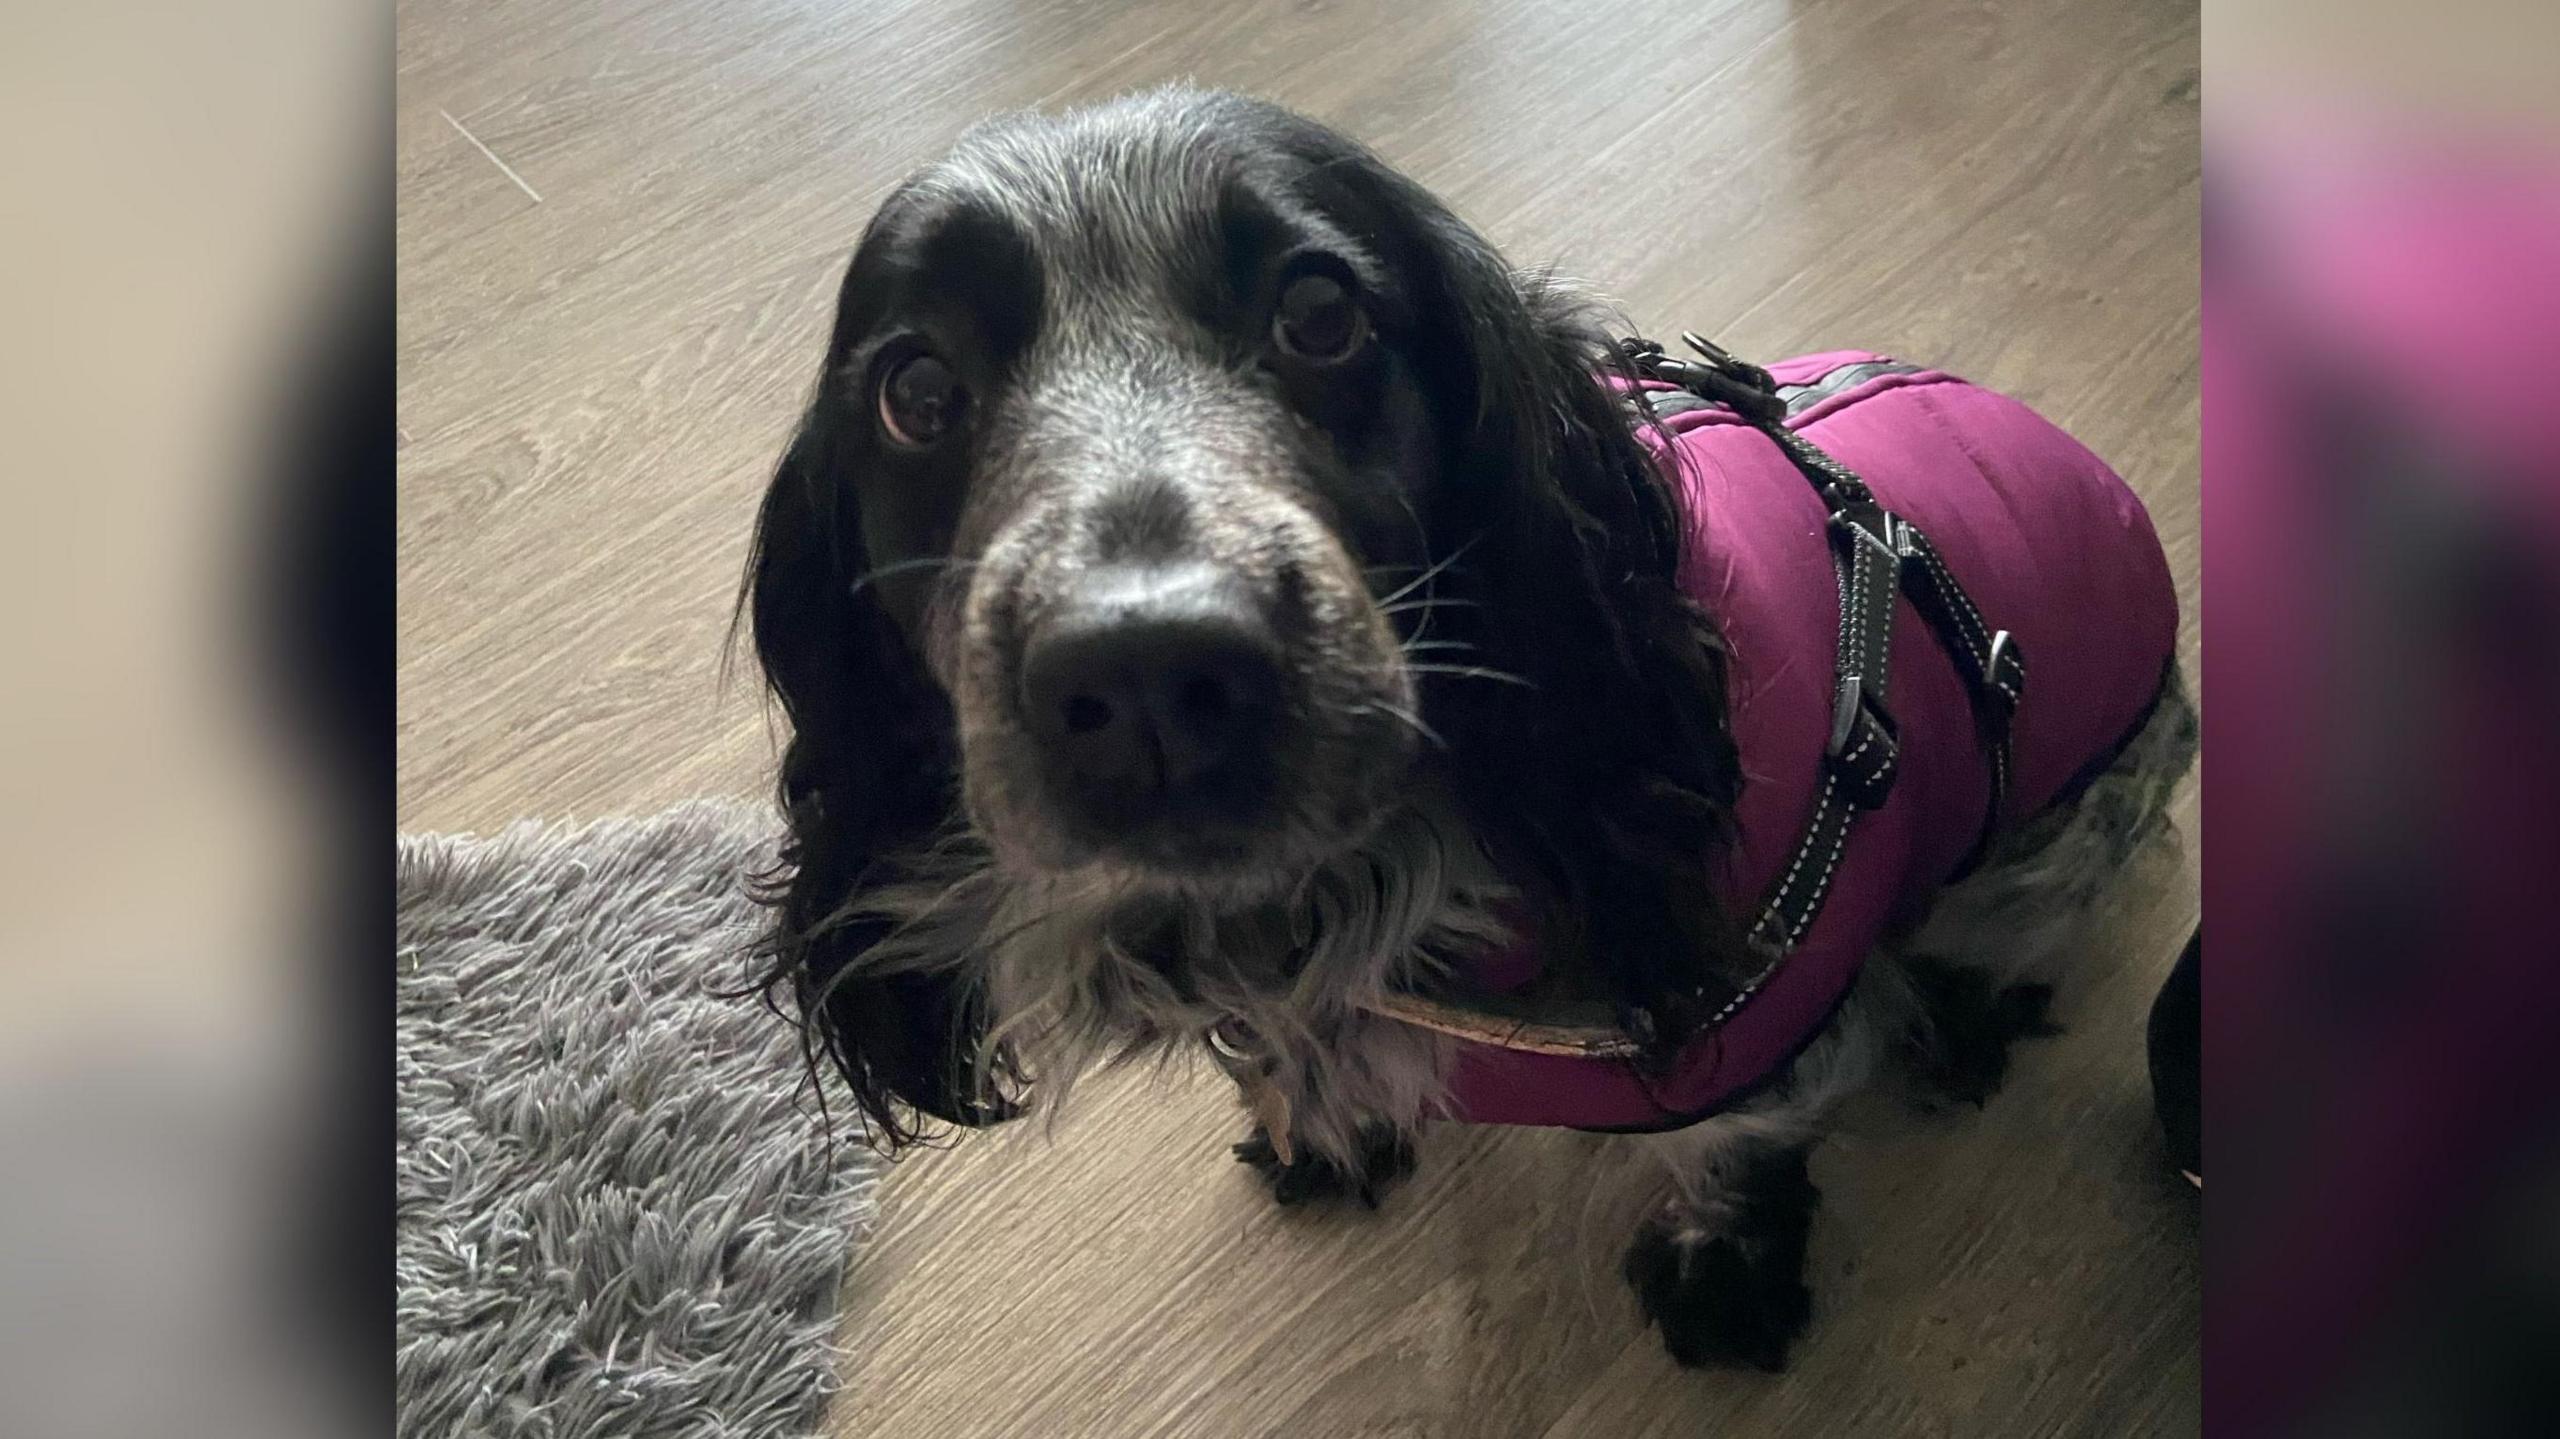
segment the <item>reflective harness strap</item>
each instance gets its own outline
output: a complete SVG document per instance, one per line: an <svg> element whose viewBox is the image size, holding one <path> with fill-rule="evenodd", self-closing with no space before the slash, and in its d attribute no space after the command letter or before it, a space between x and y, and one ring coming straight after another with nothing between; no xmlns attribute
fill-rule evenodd
<svg viewBox="0 0 2560 1439"><path fill-rule="evenodd" d="M1949 656L1968 691L1990 774L1989 797L1973 851L1977 856L1995 831L2010 779L2010 730L2027 681L2023 654L2009 632L1992 628L1924 532L1884 507L1856 474L1783 422L1790 416L1878 375L1909 372L1913 367L1874 360L1846 366L1808 385L1779 388L1765 369L1745 363L1695 334L1683 333L1701 361L1666 356L1656 342L1635 338L1621 347L1636 371L1731 410L1770 438L1821 498L1827 510L1842 609L1833 712L1822 787L1804 838L1754 924L1752 938L1782 955L1799 943L1817 915L1856 812L1885 803L1898 757L1898 733L1883 695L1893 596L1905 592ZM1721 1020L1748 997L1775 967L1775 960L1715 1017Z"/></svg>

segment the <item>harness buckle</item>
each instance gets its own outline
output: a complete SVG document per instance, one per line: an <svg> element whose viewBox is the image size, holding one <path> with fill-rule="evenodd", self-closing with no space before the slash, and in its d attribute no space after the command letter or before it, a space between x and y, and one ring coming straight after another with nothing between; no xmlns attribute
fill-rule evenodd
<svg viewBox="0 0 2560 1439"><path fill-rule="evenodd" d="M1846 674L1835 692L1832 725L1825 752L1825 762L1845 798L1860 809L1879 809L1888 799L1898 766L1898 727L1888 712L1866 693L1862 675Z"/></svg>
<svg viewBox="0 0 2560 1439"><path fill-rule="evenodd" d="M1703 356L1705 363L1669 356L1657 342L1637 338L1621 343L1621 352L1632 366L1645 377L1670 383L1702 398L1723 405L1756 423L1773 424L1785 416L1785 403L1777 395L1774 379L1765 369L1742 361L1693 332L1683 332L1682 339Z"/></svg>
<svg viewBox="0 0 2560 1439"><path fill-rule="evenodd" d="M2011 633L2005 629L1994 632L1985 659L1985 677L2004 718L2013 716L2021 700L2026 677L2022 654Z"/></svg>
<svg viewBox="0 0 2560 1439"><path fill-rule="evenodd" d="M1735 381L1752 389L1775 394L1776 386L1773 376L1764 368L1744 361L1693 331L1683 330L1680 335L1683 342L1696 351L1715 369Z"/></svg>
<svg viewBox="0 0 2560 1439"><path fill-rule="evenodd" d="M1916 557L1915 529L1907 520L1877 504L1869 497L1844 504L1830 512L1829 523L1836 535L1848 544L1865 543L1876 549L1897 575L1902 563ZM1827 489L1822 492L1826 500L1841 498L1835 490Z"/></svg>

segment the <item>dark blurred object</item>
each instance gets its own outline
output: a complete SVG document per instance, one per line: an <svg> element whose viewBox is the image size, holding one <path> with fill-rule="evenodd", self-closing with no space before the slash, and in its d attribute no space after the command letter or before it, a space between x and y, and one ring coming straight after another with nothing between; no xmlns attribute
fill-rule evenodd
<svg viewBox="0 0 2560 1439"><path fill-rule="evenodd" d="M2201 1107L2201 931L2190 940L2154 1001L2147 1024L2148 1061L2155 1103L2171 1163L2184 1174L2200 1180L2202 1169Z"/></svg>
<svg viewBox="0 0 2560 1439"><path fill-rule="evenodd" d="M349 829L379 839L390 832L390 789L381 770L395 731L393 674L395 479L392 250L385 232L355 254L344 283L323 290L315 342L287 374L277 443L277 480L251 555L259 623L252 626L290 734L352 808ZM367 908L370 921L385 918L389 890L381 853L365 861L382 895ZM381 933L378 924L366 935L369 948Z"/></svg>
<svg viewBox="0 0 2560 1439"><path fill-rule="evenodd" d="M313 1108L317 1123L275 1233L287 1250L281 1271L302 1281L286 1294L287 1322L342 1361L327 1372L355 1380L349 1392L370 1394L376 1374L387 1391L390 1354L382 1341L392 1273L389 1028L395 981L383 951L389 925L393 800L387 772L395 725L393 665L395 482L392 253L387 233L352 255L345 282L326 290L313 345L287 375L273 491L250 552L254 635L280 704L282 737L304 759L312 813L340 836L308 874L310 981L292 1000L312 1012L311 1080L335 1101Z"/></svg>
<svg viewBox="0 0 2560 1439"><path fill-rule="evenodd" d="M313 509L348 472L319 436L363 421L387 433L390 187L376 180L390 149L389 6L254 0L233 6L13 6L0 11L0 163L20 204L0 232L0 313L9 317L0 422L9 439L5 630L13 639L0 775L0 1141L12 1169L0 1208L0 1434L288 1438L383 1431L346 1407L349 1355L388 1379L387 1259L388 1197L388 1064L360 1084L325 1046L389 1047L387 805L375 804L356 839L327 825L350 795L389 788L347 695L304 684L320 651L383 656L375 733L388 734L388 454L372 464L373 518ZM319 1272L366 1285L367 1297L308 1324L309 1296L286 1281ZM347 311L348 261L367 243L380 263L359 317ZM326 997L309 982L312 902L329 906ZM343 938L366 894L382 915L353 970ZM279 1257L283 1239L323 1241L326 1255ZM334 1136L325 1164L304 1131L315 1118ZM380 976L382 1002L338 1008Z"/></svg>
<svg viewBox="0 0 2560 1439"><path fill-rule="evenodd" d="M2554 1210L2517 1201L2552 1189L2560 1110L2552 1047L2560 1022L2550 875L2560 851L2560 485L2560 184L2547 154L2455 130L2304 109L2219 124L2208 135L2203 367L2205 592L2211 605L2212 782L2206 807L2206 908L2224 954L2204 1016L2218 1161L2208 1228L2208 1416L2219 1433L2560 1432L2550 1386L2513 1355L2548 1343L2560 1279Z"/></svg>

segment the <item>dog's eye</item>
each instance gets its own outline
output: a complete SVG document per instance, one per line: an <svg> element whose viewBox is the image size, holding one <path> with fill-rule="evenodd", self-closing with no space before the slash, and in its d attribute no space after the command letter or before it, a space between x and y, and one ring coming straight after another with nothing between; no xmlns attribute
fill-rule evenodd
<svg viewBox="0 0 2560 1439"><path fill-rule="evenodd" d="M931 447L962 422L970 395L946 362L931 353L919 352L894 362L884 373L878 393L878 411L885 431L894 442L910 449Z"/></svg>
<svg viewBox="0 0 2560 1439"><path fill-rule="evenodd" d="M1336 279L1324 274L1305 274L1290 282L1282 293L1273 318L1273 338L1282 350L1300 359L1318 363L1338 362L1352 355L1368 335L1367 315L1357 299Z"/></svg>

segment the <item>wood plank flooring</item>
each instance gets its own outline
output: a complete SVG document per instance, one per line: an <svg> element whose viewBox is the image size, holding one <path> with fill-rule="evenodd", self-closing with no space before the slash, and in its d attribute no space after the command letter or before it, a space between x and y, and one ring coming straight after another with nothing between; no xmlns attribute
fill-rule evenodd
<svg viewBox="0 0 2560 1439"><path fill-rule="evenodd" d="M2026 397L2134 478L2170 546L2196 640L2197 15L2180 3L1803 0L1799 3L1028 4L1015 0L824 4L698 0L404 0L399 9L400 823L485 830L520 815L589 816L764 790L772 740L749 671L722 682L722 648L753 505L810 383L848 249L883 190L991 110L1071 103L1182 77L1270 94L1354 131L1450 200L1521 263L1553 262L1596 283L1651 332L1698 328L1748 355L1858 345L1928 360ZM1055 1134L1003 1134L903 1163L888 1187L884 1226L850 1274L838 1432L849 1435L2142 1435L2192 1432L2198 1407L2196 1202L2164 1171L2149 1124L2141 1045L2143 1006L2195 916L2193 875L2079 967L2063 998L2069 1036L2034 1046L1987 1109L1915 1119L1879 1103L1818 1156L1817 1326L1785 1377L1683 1373L1641 1331L1613 1271L1646 1177L1609 1143L1573 1134L1447 1131L1426 1142L1421 1173L1378 1214L1276 1212L1223 1155L1237 1122L1221 1085L1203 1074L1097 1080Z"/></svg>

